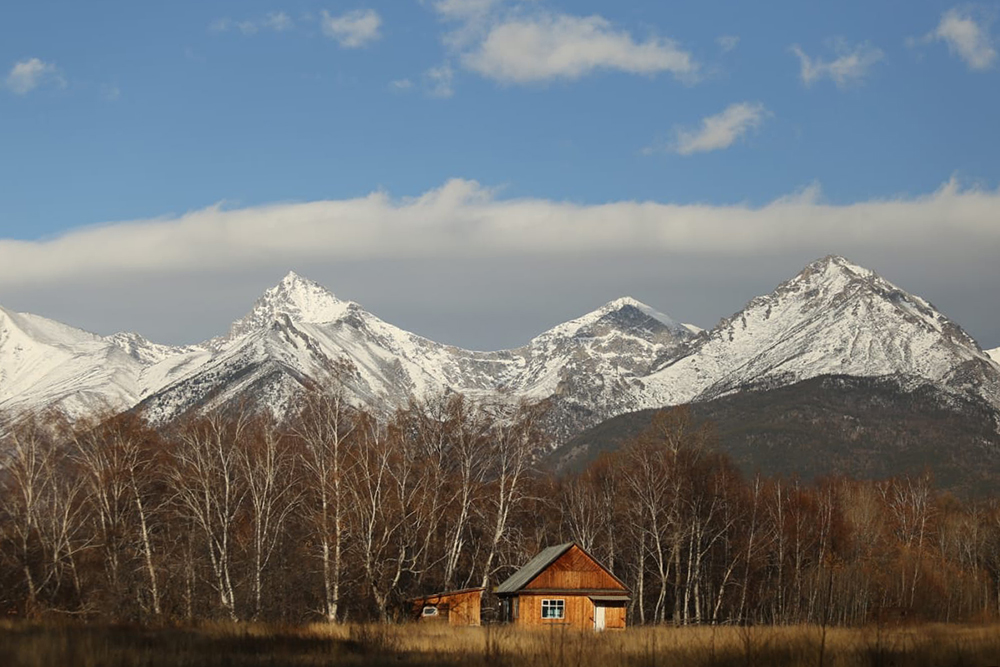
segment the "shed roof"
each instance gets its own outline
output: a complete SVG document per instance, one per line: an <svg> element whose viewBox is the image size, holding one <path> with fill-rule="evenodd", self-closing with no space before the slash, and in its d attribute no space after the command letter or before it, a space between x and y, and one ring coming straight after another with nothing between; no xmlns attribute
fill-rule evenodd
<svg viewBox="0 0 1000 667"><path fill-rule="evenodd" d="M482 587L473 587L464 589L447 591L417 597L409 598L408 601L413 602L419 602L434 599L438 599L455 596L484 591L486 589Z"/></svg>
<svg viewBox="0 0 1000 667"><path fill-rule="evenodd" d="M497 587L495 593L500 594L514 593L523 588L547 567L564 554L573 546L573 541L550 547L544 549Z"/></svg>

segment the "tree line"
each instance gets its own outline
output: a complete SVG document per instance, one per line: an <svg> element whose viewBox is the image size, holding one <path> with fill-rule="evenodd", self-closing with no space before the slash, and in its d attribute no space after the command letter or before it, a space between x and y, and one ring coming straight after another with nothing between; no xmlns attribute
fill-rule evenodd
<svg viewBox="0 0 1000 667"><path fill-rule="evenodd" d="M54 414L18 419L0 433L0 613L10 616L61 615L135 621L215 619L343 622L405 618L410 597L453 589L495 586L543 547L573 539L607 566L633 591L629 623L784 623L863 624L890 615L945 621L988 619L1000 616L1000 506L996 501L962 501L935 490L929 475L870 482L834 477L811 482L743 475L713 447L711 425L696 423L685 408L663 410L646 431L575 475L559 478L537 470L538 454L548 447L537 406L481 407L454 393L380 418L349 405L341 390L329 389L302 394L297 413L283 423L242 409L191 417L165 429L153 429L133 412L72 423ZM484 620L492 619L495 601L485 596Z"/></svg>

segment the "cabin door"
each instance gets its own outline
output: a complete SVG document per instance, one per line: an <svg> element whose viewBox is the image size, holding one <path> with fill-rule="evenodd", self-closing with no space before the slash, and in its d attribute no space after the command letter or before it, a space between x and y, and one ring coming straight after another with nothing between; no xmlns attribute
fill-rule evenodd
<svg viewBox="0 0 1000 667"><path fill-rule="evenodd" d="M595 605L594 616L594 629L598 631L603 631L606 626L606 607L601 605Z"/></svg>

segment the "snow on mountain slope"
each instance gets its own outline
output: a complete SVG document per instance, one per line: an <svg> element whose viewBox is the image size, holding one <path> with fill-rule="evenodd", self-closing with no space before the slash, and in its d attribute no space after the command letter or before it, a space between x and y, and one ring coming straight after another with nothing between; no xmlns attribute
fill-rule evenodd
<svg viewBox="0 0 1000 667"><path fill-rule="evenodd" d="M987 350L986 353L988 355L996 362L1000 365L1000 347L989 350Z"/></svg>
<svg viewBox="0 0 1000 667"><path fill-rule="evenodd" d="M638 389L649 406L678 403L715 397L755 384L782 385L825 374L861 376L898 376L919 383L933 382L958 391L974 391L1000 407L1000 377L984 352L970 336L921 298L909 294L869 270L850 263L842 257L830 256L811 264L797 276L779 286L771 294L753 299L742 311L718 324L688 355L669 361L643 381Z"/></svg>
<svg viewBox="0 0 1000 667"><path fill-rule="evenodd" d="M120 334L105 338L36 315L15 313L0 308L0 410L15 412L56 407L74 415L102 409L119 410L133 406L144 392L143 374L146 369L166 360L190 353L181 349L155 345L135 334ZM154 381L151 386L158 387L160 382Z"/></svg>
<svg viewBox="0 0 1000 667"><path fill-rule="evenodd" d="M622 298L538 335L522 347L494 352L472 351L440 344L390 325L352 302L341 300L320 285L292 273L262 295L226 335L187 348L157 345L136 334L117 334L105 338L35 316L0 311L0 412L59 406L74 415L102 407L121 409L137 405L154 422L165 422L189 411L245 402L285 414L300 389L336 375L355 403L383 411L450 391L465 393L476 400L544 402L548 407L548 426L560 438L620 412L716 397L747 387L784 385L820 375L891 376L913 385L931 383L953 392L972 392L1000 408L1000 368L966 333L924 301L838 256L816 261L768 295L753 299L746 308L709 331L681 324L631 298Z"/></svg>
<svg viewBox="0 0 1000 667"><path fill-rule="evenodd" d="M632 298L618 299L591 313L547 331L520 348L495 352L471 351L434 342L388 324L352 302L340 300L320 285L291 273L256 302L248 315L233 325L229 335L209 342L216 353L212 360L145 399L141 407L155 420L165 420L199 405L207 407L235 400L250 389L280 413L299 386L331 376L336 367L346 367L348 373L339 376L358 403L386 408L401 406L412 398L426 399L450 390L489 400L501 393L515 400L522 397L540 401L560 392L569 393L603 415L613 413L623 398L608 381L622 374L648 373L651 363L693 336L688 329Z"/></svg>
<svg viewBox="0 0 1000 667"><path fill-rule="evenodd" d="M103 337L35 315L16 313L0 308L0 411L17 412L55 407L75 416L102 410L116 411L132 407L145 395L160 388L164 380L174 374L179 367L187 367L210 356L208 351L198 347L173 347L153 344L137 334L122 333Z"/></svg>

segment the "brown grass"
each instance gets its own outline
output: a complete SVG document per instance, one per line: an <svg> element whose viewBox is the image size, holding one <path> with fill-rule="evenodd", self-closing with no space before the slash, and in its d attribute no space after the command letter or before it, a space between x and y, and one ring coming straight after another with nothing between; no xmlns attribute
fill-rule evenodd
<svg viewBox="0 0 1000 667"><path fill-rule="evenodd" d="M816 626L745 627L639 628L601 634L558 629L522 631L500 626L467 629L420 625L331 625L285 626L229 623L155 627L69 623L40 623L0 621L0 665L41 667L53 665L106 666L226 665L234 667L274 665L440 665L561 667L648 666L734 667L812 665L823 667L931 667L1000 665L1000 626L925 625L901 628L828 629L826 635Z"/></svg>

